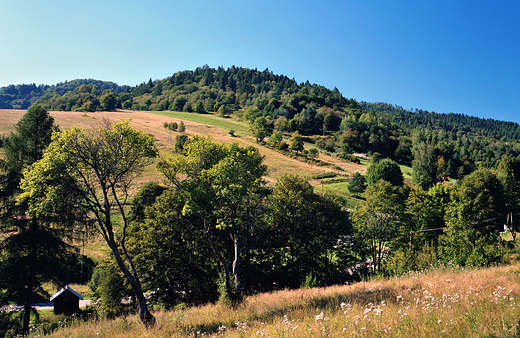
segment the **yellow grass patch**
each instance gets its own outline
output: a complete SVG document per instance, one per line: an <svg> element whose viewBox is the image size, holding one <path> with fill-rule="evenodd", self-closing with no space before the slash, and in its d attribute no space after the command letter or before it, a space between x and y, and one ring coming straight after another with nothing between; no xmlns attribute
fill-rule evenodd
<svg viewBox="0 0 520 338"><path fill-rule="evenodd" d="M467 337L516 337L518 333L518 320L520 316L520 264L482 269L462 269L450 267L428 271L411 273L399 278L384 279L326 288L286 290L247 297L242 305L232 308L222 304L210 305L172 311L156 311L157 328L147 331L139 321L137 316L86 323L78 322L55 333L54 337L194 337L198 336L253 337Z"/></svg>

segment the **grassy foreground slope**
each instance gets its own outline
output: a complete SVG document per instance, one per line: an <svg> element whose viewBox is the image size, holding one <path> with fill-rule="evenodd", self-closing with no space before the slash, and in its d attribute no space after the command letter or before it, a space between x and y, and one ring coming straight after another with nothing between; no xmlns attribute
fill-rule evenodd
<svg viewBox="0 0 520 338"><path fill-rule="evenodd" d="M375 280L348 285L312 289L286 290L247 297L241 306L232 308L224 304L209 305L167 312L159 310L154 313L158 323L157 328L147 331L135 315L108 321L74 322L54 333L52 337L174 337L216 336L235 337L453 337L518 337L520 333L519 327L520 311L520 264L482 269L461 269L453 266L427 271L410 273L402 277L383 280Z"/></svg>

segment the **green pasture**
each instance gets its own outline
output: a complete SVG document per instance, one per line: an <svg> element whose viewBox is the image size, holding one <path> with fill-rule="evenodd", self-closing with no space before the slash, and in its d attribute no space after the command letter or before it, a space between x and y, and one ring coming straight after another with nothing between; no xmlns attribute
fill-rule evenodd
<svg viewBox="0 0 520 338"><path fill-rule="evenodd" d="M184 112L162 111L150 111L148 113L170 117L193 122L203 124L205 124L220 128L224 130L229 130L233 129L235 132L235 134L250 135L248 125L242 122L239 122L230 118L225 118L209 114L203 114Z"/></svg>

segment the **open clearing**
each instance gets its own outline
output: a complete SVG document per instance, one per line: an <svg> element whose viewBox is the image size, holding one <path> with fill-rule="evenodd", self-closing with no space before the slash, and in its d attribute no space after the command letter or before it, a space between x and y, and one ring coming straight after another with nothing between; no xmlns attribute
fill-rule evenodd
<svg viewBox="0 0 520 338"><path fill-rule="evenodd" d="M333 171L337 172L341 170L322 166L312 165L289 157L267 147L259 146L249 134L247 124L228 118L223 118L212 115L180 112L140 112L134 111L100 112L89 113L79 112L52 111L51 114L61 129L68 129L74 126L87 129L98 126L104 118L114 121L122 119L130 120L132 126L154 136L157 141L157 145L161 152L161 156L166 156L175 142L175 136L181 134L164 128L163 123L178 122L183 121L186 127L185 133L189 136L200 135L210 136L214 141L225 143L238 143L241 147L253 146L259 148L260 152L265 158L265 163L269 166L268 181L273 181L285 174L295 174L303 176L311 176ZM14 130L13 127L21 118L25 114L26 110L0 110L0 135L7 135ZM365 166L345 162L335 157L321 153L319 159L351 173L358 171L363 172L367 170ZM153 169L147 169L144 174L145 179L159 181L163 178ZM230 129L235 130L235 137L228 134Z"/></svg>

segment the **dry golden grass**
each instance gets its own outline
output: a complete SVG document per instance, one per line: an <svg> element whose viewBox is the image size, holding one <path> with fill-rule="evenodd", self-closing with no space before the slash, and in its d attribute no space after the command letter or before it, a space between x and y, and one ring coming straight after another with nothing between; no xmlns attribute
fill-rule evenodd
<svg viewBox="0 0 520 338"><path fill-rule="evenodd" d="M157 328L146 331L137 316L89 322L77 322L54 333L53 337L173 337L217 336L236 337L444 337L518 337L518 323L520 316L520 264L515 265L478 269L462 269L451 267L409 274L400 278L393 278L325 288L289 290L260 294L246 298L243 304L234 309L223 304L209 305L172 311L156 311Z"/></svg>
<svg viewBox="0 0 520 338"><path fill-rule="evenodd" d="M175 141L175 136L180 134L174 131L170 131L163 127L164 122L175 122L180 123L181 119L152 113L129 111L87 113L79 112L71 112L53 111L49 112L61 129L68 129L74 126L87 129L98 126L104 118L114 121L122 119L129 119L133 127L154 136L157 141L157 145L162 155L168 154ZM183 120L186 127L187 136L201 135L210 136L214 141L224 143L238 143L241 147L251 146L258 147L261 153L265 158L265 163L269 166L268 180L273 181L285 174L314 175L331 171L331 169L308 164L286 156L276 151L258 145L252 137L244 135L239 135L235 137L230 136L229 131L208 124L204 124ZM14 126L26 112L25 110L0 110L0 135L7 135L12 131ZM334 157L321 154L320 159L338 166L347 171L353 172L357 170L363 171L365 167L343 162ZM137 187L148 181L162 181L164 177L155 170L155 166L153 165L146 169L141 179L136 181Z"/></svg>

